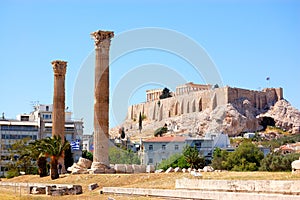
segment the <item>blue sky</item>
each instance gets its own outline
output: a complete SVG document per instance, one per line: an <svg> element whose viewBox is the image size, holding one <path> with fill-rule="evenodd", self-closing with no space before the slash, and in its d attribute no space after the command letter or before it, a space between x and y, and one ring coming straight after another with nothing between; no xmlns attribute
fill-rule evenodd
<svg viewBox="0 0 300 200"><path fill-rule="evenodd" d="M0 76L1 84L0 113L4 112L8 118L13 118L20 113L27 113L31 111L31 102L52 103L53 89L53 74L51 61L58 59L68 61L66 84L66 104L73 111L74 92L78 77L84 64L93 51L93 42L89 34L97 29L113 30L116 36L130 30L154 27L175 31L188 37L204 49L214 63L222 79L223 84L238 87L256 90L266 87L284 87L284 97L296 108L300 108L299 80L300 68L300 1L172 1L165 1L161 3L157 1L116 1L112 2L108 1L55 1L0 1L0 42L1 70ZM111 94L118 82L130 71L142 65L152 63L161 64L183 76L184 80L199 83L205 83L204 79L196 74L190 64L184 61L179 57L163 51L146 49L141 51L137 51L123 56L113 64L111 71ZM145 101L144 89L162 86L154 82L154 84L145 84L132 91L127 91L132 95L126 101L130 104ZM75 98L90 99L94 98L83 95ZM266 77L270 77L270 81L266 82ZM76 119L83 117L74 115ZM112 126L118 122L112 122ZM88 128L86 133L91 132Z"/></svg>

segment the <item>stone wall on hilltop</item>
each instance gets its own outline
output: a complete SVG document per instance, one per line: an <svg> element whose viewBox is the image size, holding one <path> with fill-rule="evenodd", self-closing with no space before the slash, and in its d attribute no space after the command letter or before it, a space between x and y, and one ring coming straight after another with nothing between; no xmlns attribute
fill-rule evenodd
<svg viewBox="0 0 300 200"><path fill-rule="evenodd" d="M198 135L202 135L208 132L223 132L232 136L237 135L243 132L254 132L262 129L260 122L263 118L258 115L266 113L271 109L275 109L276 102L281 102L283 98L283 92L282 88L268 88L261 91L257 91L238 88L228 87L218 88L193 92L164 99L152 101L130 106L128 110L127 118L122 126L126 129L129 135L135 135L138 125L139 112L147 118L143 122L143 132L153 136L154 130L164 124L168 124L169 133ZM276 124L280 127L284 127L291 132L299 132L298 122L300 121L300 115L296 114L288 114L292 109L288 108L287 112L279 111L283 115L276 117L275 111L268 114L276 119ZM289 123L287 117L294 120ZM282 110L286 105L281 105ZM287 119L284 121L281 119Z"/></svg>

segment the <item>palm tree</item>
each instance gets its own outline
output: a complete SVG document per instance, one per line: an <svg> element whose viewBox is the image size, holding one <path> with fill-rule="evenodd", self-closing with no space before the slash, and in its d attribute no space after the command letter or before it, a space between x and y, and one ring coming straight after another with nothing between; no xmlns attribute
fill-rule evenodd
<svg viewBox="0 0 300 200"><path fill-rule="evenodd" d="M30 143L26 148L26 150L31 157L36 160L37 160L38 170L38 174L39 172L40 177L44 177L48 175L47 168L47 163L46 150L43 145L42 142L42 140L35 140L35 141Z"/></svg>
<svg viewBox="0 0 300 200"><path fill-rule="evenodd" d="M42 140L41 142L41 146L47 157L49 156L51 160L50 162L51 180L59 178L58 168L57 167L59 158L61 158L62 157L65 150L69 148L69 144L70 145L68 141L62 141L61 137L59 136L52 136L54 137L49 137Z"/></svg>

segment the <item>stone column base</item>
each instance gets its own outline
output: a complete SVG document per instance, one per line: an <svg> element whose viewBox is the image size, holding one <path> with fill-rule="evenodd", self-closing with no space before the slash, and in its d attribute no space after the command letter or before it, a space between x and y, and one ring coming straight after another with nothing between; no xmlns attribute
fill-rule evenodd
<svg viewBox="0 0 300 200"><path fill-rule="evenodd" d="M116 173L115 169L114 168L110 168L110 166L108 166L99 162L93 162L91 166L91 169L88 170L90 174L111 174Z"/></svg>

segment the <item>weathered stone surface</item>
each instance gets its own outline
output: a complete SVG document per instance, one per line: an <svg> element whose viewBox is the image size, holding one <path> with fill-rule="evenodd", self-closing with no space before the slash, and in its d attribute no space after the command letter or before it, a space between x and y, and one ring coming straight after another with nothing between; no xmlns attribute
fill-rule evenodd
<svg viewBox="0 0 300 200"><path fill-rule="evenodd" d="M115 163L114 168L117 174L118 173L126 173L126 165L124 164L116 164Z"/></svg>
<svg viewBox="0 0 300 200"><path fill-rule="evenodd" d="M298 173L296 174L300 173L300 157L299 160L296 160L291 163L292 169L292 173Z"/></svg>
<svg viewBox="0 0 300 200"><path fill-rule="evenodd" d="M90 33L94 40L95 48L95 73L94 84L95 82L94 91L94 145L93 162L99 162L105 165L109 168L109 159L108 155L109 143L109 52L111 39L114 37L114 33L110 31L101 31L100 30ZM98 168L95 165L93 168L94 169Z"/></svg>
<svg viewBox="0 0 300 200"><path fill-rule="evenodd" d="M46 194L46 187L42 187L34 186L30 189L31 193L31 194L35 195L40 194L38 195L42 194Z"/></svg>
<svg viewBox="0 0 300 200"><path fill-rule="evenodd" d="M174 170L174 172L182 172L182 169L180 167L176 167Z"/></svg>
<svg viewBox="0 0 300 200"><path fill-rule="evenodd" d="M161 173L165 171L163 169L159 169L154 171L156 172L154 173Z"/></svg>
<svg viewBox="0 0 300 200"><path fill-rule="evenodd" d="M169 173L174 172L174 169L171 167L169 167L165 172L165 173Z"/></svg>
<svg viewBox="0 0 300 200"><path fill-rule="evenodd" d="M154 173L155 171L155 166L153 165L147 165L146 169L146 173Z"/></svg>
<svg viewBox="0 0 300 200"><path fill-rule="evenodd" d="M82 194L82 186L80 185L61 185L57 184L59 185L47 185L41 186L43 185L37 186L31 186L30 189L30 194L44 194L53 196L72 195Z"/></svg>
<svg viewBox="0 0 300 200"><path fill-rule="evenodd" d="M117 171L113 168L105 168L105 174L115 174L116 172Z"/></svg>
<svg viewBox="0 0 300 200"><path fill-rule="evenodd" d="M205 166L203 169L204 172L213 172L215 170L210 166Z"/></svg>
<svg viewBox="0 0 300 200"><path fill-rule="evenodd" d="M134 173L134 171L132 165L125 165L126 169L126 173L130 173L128 174L133 173Z"/></svg>
<svg viewBox="0 0 300 200"><path fill-rule="evenodd" d="M89 184L88 187L89 190L93 190L99 187L97 183L91 183L93 184Z"/></svg>
<svg viewBox="0 0 300 200"><path fill-rule="evenodd" d="M92 163L93 162L88 159L80 157L78 163L77 161L77 165L83 168L86 168L87 169L91 167Z"/></svg>
<svg viewBox="0 0 300 200"><path fill-rule="evenodd" d="M265 113L259 115L259 118L268 117L270 117L274 119L277 127L280 127L292 133L300 133L300 111L297 109L291 106L291 105L288 101L284 100L281 100L276 102L274 106L273 106Z"/></svg>

